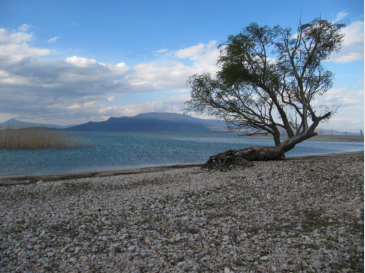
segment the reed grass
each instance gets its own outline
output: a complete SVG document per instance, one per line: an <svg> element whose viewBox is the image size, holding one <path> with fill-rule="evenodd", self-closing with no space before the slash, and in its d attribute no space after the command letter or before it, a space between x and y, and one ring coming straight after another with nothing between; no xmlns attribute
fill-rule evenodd
<svg viewBox="0 0 365 273"><path fill-rule="evenodd" d="M36 149L59 148L63 149L83 147L90 146L89 142L82 141L80 138L76 139L70 137L66 132L54 129L47 128L43 127L28 127L23 124L9 124L4 128L0 128L0 149Z"/></svg>

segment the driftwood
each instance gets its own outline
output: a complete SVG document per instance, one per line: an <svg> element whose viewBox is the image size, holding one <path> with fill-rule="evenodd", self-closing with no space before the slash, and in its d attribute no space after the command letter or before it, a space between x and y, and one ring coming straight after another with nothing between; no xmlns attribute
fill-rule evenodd
<svg viewBox="0 0 365 273"><path fill-rule="evenodd" d="M285 158L285 153L295 147L295 145L318 134L310 130L309 132L293 137L288 139L276 146L266 147L252 147L244 149L238 150L229 150L223 153L211 156L207 162L203 166L203 168L214 169L221 167L227 164L233 164L249 166L253 165L251 161L258 161L279 160Z"/></svg>
<svg viewBox="0 0 365 273"><path fill-rule="evenodd" d="M295 147L295 145L311 137L317 133L310 132L310 133L303 135L297 136L289 139L283 142L279 146L263 147L252 147L244 149L238 150L229 150L223 153L211 156L207 162L203 166L203 168L216 169L223 166L227 164L233 164L249 166L253 166L252 161L259 161L280 160L285 158L285 153Z"/></svg>
<svg viewBox="0 0 365 273"><path fill-rule="evenodd" d="M216 169L225 165L229 164L233 164L247 166L253 166L253 163L250 161L263 161L283 159L285 156L283 151L274 146L275 147L252 147L244 149L238 150L229 150L225 152L216 155L210 156L209 160L203 165L203 168Z"/></svg>

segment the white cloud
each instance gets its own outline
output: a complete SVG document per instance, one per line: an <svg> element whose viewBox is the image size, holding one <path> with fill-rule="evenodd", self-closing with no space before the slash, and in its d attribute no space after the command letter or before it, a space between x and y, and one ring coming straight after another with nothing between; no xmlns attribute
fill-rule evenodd
<svg viewBox="0 0 365 273"><path fill-rule="evenodd" d="M55 42L58 38L59 40L59 36L57 36L52 38L51 38L47 40L48 43L53 42Z"/></svg>
<svg viewBox="0 0 365 273"><path fill-rule="evenodd" d="M341 50L337 53L332 55L328 61L343 63L345 63L364 59L364 21L357 21L345 27L342 31L345 35Z"/></svg>
<svg viewBox="0 0 365 273"><path fill-rule="evenodd" d="M19 28L23 32L13 32L15 31L10 32L3 28L0 29L0 57L5 57L11 60L18 61L26 57L43 56L50 54L50 50L46 49L41 49L29 47L28 43L32 38L32 34L24 32L29 28L29 25L24 25Z"/></svg>
<svg viewBox="0 0 365 273"><path fill-rule="evenodd" d="M159 49L161 50L153 51L153 53L157 54L164 53L168 51L168 49Z"/></svg>
<svg viewBox="0 0 365 273"><path fill-rule="evenodd" d="M175 89L169 92L172 93L186 93L192 91L189 89L186 88L182 89Z"/></svg>
<svg viewBox="0 0 365 273"><path fill-rule="evenodd" d="M32 37L32 34L28 33L20 32L10 32L3 28L0 28L0 44L18 44L24 42L30 41Z"/></svg>
<svg viewBox="0 0 365 273"><path fill-rule="evenodd" d="M154 101L145 103L120 106L108 106L97 101L92 101L78 104L74 104L66 107L69 111L66 113L69 115L81 117L89 117L84 121L95 120L106 119L112 116L114 117L127 116L134 116L141 113L148 112L165 111L161 109L172 109L166 103L158 101ZM65 106L60 104L58 107L65 108Z"/></svg>
<svg viewBox="0 0 365 273"><path fill-rule="evenodd" d="M351 105L356 104L360 102L358 99L344 98L342 98L340 99L341 105Z"/></svg>
<svg viewBox="0 0 365 273"><path fill-rule="evenodd" d="M342 19L348 15L349 14L345 12L342 12L338 13L335 20L333 21L336 22L343 20Z"/></svg>
<svg viewBox="0 0 365 273"><path fill-rule="evenodd" d="M185 88L188 77L196 73L210 72L214 74L217 70L216 61L219 51L215 47L215 41L171 52L163 62L141 63L129 68L123 61L115 65L102 63L97 60L74 55L64 59L48 60L41 60L36 57L48 55L51 50L32 47L28 44L33 38L32 34L26 32L30 26L23 26L17 31L9 31L5 29L0 29L0 97L0 107L3 113L16 113L18 117L36 118L40 119L46 115L49 119L64 120L68 118L75 120L98 120L110 116L133 115L143 112L152 111L166 111L184 113L184 103L189 97L189 90ZM155 101L147 103L124 106L108 106L107 104L123 93L140 93L165 89L172 88L177 95L173 96L167 101ZM191 65L182 64L182 59L188 59L192 61ZM159 50L160 54L168 51L164 49Z"/></svg>
<svg viewBox="0 0 365 273"><path fill-rule="evenodd" d="M218 70L218 66L216 65L217 59L219 55L219 51L216 47L216 41L211 41L207 44L201 44L173 52L173 55L180 59L188 59L194 62L192 66L184 65L181 61L173 60L163 62L147 63L142 63L134 66L134 74L128 77L130 84L139 90L149 88L153 90L157 90L167 88L181 87L186 85L187 79L194 74L208 73L215 74Z"/></svg>
<svg viewBox="0 0 365 273"><path fill-rule="evenodd" d="M176 96L172 96L170 99L170 101L174 101L183 102L190 100L191 98L190 94L183 94L185 95Z"/></svg>
<svg viewBox="0 0 365 273"><path fill-rule="evenodd" d="M363 125L363 120L361 119L350 118L334 116L335 117L331 118L331 122L336 123L345 124L349 124L347 123L362 125L361 127L360 125L360 129Z"/></svg>
<svg viewBox="0 0 365 273"><path fill-rule="evenodd" d="M363 98L364 90L355 90L351 88L344 86L345 87L332 88L326 92L326 95L322 98L326 101L335 103L337 101L342 101L351 103L360 102Z"/></svg>
<svg viewBox="0 0 365 273"><path fill-rule="evenodd" d="M364 43L364 22L362 21L356 21L358 22L353 22L353 23L347 26L343 29L344 35L345 33L345 38L343 44L343 46L348 46L352 45L356 43Z"/></svg>
<svg viewBox="0 0 365 273"><path fill-rule="evenodd" d="M50 52L50 50L46 49L31 48L25 43L21 44L10 44L0 45L0 56L5 56L15 61L19 61L25 57L44 56L48 55Z"/></svg>
<svg viewBox="0 0 365 273"><path fill-rule="evenodd" d="M66 59L43 60L36 57L48 55L51 50L32 47L28 44L33 38L32 34L25 32L28 28L24 27L22 31L10 31L0 28L0 108L3 116L22 117L41 119L46 116L56 123L59 119L64 125L68 119L73 121L67 123L80 123L90 121L104 120L111 116L131 116L145 112L169 112L184 113L184 102L190 99L190 90L186 86L187 79L194 74L210 73L215 74L219 68L216 64L219 53L214 40L206 44L201 44L175 51L171 51L164 56L164 61L145 63L140 63L131 68L122 60L116 65L102 63L95 59L72 55ZM153 101L128 105L118 105L110 106L111 102L115 103L120 95L126 93L140 93L167 89L172 89L170 98L164 101ZM359 106L353 100L363 101L363 97L349 89L340 90L333 89L329 94L328 104L341 99L345 105ZM352 95L342 95L347 93Z"/></svg>
<svg viewBox="0 0 365 273"><path fill-rule="evenodd" d="M364 98L364 90L355 90L351 88L345 86L343 87L333 88L327 91L327 92L324 96L320 96L316 98L313 102L313 106L327 105L329 107L336 106L340 106L338 112L341 116L345 115L349 110L352 117L358 120L363 118L363 114ZM360 115L357 118L356 115ZM332 124L332 117L331 122Z"/></svg>
<svg viewBox="0 0 365 273"><path fill-rule="evenodd" d="M85 67L83 68L89 67L93 65L100 64L96 60L92 59L89 59L81 57L73 56L74 57L69 57L65 59L65 61L78 67Z"/></svg>
<svg viewBox="0 0 365 273"><path fill-rule="evenodd" d="M195 62L194 65L199 66L214 66L213 70L216 71L217 68L216 63L220 52L216 44L217 43L214 39L207 44L201 44L187 48L176 51L175 54L178 58L182 59L186 59L187 58Z"/></svg>
<svg viewBox="0 0 365 273"><path fill-rule="evenodd" d="M184 103L187 99L191 99L189 95L184 95L182 96L174 96L170 97L167 101L155 101L144 103L119 106L108 106L95 102L88 104L82 104L77 110L83 113L90 111L90 115L93 113L95 118L95 112L99 113L102 117L108 118L111 116L117 117L120 116L134 116L141 113L152 112L170 112L183 114L185 111L184 107Z"/></svg>
<svg viewBox="0 0 365 273"><path fill-rule="evenodd" d="M28 24L24 24L17 29L23 32L25 32L29 30L32 26L33 25Z"/></svg>
<svg viewBox="0 0 365 273"><path fill-rule="evenodd" d="M144 89L149 88L153 90L158 90L166 88L172 88L178 86L183 86L190 75L192 75L192 71L191 67L185 65L179 62L175 61L169 61L161 63L142 63L134 66L134 73L129 79L130 84L135 87L139 89L144 88Z"/></svg>

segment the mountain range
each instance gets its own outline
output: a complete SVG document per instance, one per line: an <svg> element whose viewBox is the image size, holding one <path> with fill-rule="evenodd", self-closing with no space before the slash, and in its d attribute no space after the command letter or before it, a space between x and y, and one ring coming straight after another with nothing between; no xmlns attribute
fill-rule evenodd
<svg viewBox="0 0 365 273"><path fill-rule="evenodd" d="M90 121L90 122L78 125L73 124L71 125L63 126L51 124L44 124L24 122L15 119L11 119L0 124L0 129L9 127L16 128L20 126L23 127L42 127L60 129L71 131L96 131L119 132L160 132L183 133L216 133L227 132L226 123L223 121L211 119L204 119L196 118L191 116L174 113L167 113L152 112L148 113L144 113L131 117L110 117L107 121L94 122ZM343 135L346 133L333 130L328 130L317 128L316 131L319 135ZM360 135L360 133L347 132L348 135Z"/></svg>
<svg viewBox="0 0 365 273"><path fill-rule="evenodd" d="M90 122L65 129L71 131L97 131L120 132L159 132L182 133L208 133L229 132L224 129L225 123L221 121L213 120L207 120L196 118L190 116L173 113L159 113L154 112L150 113L145 113L132 117L112 117L105 121L97 122Z"/></svg>

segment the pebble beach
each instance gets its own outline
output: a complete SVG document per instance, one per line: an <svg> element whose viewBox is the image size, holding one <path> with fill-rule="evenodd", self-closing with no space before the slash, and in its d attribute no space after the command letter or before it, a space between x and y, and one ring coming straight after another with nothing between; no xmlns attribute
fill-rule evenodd
<svg viewBox="0 0 365 273"><path fill-rule="evenodd" d="M41 181L31 184L14 184L0 187L0 272L225 272L364 272L364 156L363 151L340 156L306 157L279 161L255 162L253 167L230 166L224 169L212 171L197 167L101 177L89 177L59 181Z"/></svg>

